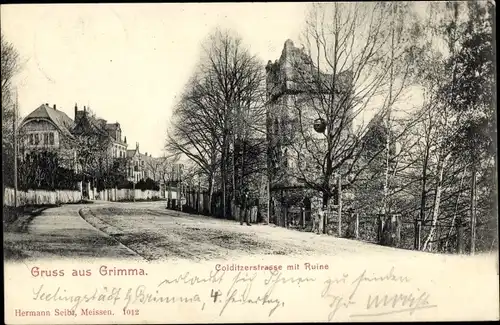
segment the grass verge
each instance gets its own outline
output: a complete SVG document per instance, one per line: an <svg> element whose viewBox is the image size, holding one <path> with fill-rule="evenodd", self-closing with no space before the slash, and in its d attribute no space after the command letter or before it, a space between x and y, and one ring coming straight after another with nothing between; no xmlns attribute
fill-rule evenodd
<svg viewBox="0 0 500 325"><path fill-rule="evenodd" d="M39 215L45 210L49 208L56 207L59 205L48 204L46 205L28 205L19 207L15 207L3 206L3 221L4 231L17 232L25 232L29 224L35 217Z"/></svg>

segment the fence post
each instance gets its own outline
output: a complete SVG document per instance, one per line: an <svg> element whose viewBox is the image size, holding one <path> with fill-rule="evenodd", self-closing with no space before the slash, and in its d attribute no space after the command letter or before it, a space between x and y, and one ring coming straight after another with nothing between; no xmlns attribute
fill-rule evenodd
<svg viewBox="0 0 500 325"><path fill-rule="evenodd" d="M391 235L392 241L392 246L394 247L398 247L400 246L401 238L401 222L400 215L397 214L391 217L392 227L392 231Z"/></svg>
<svg viewBox="0 0 500 325"><path fill-rule="evenodd" d="M377 241L380 245L382 243L383 233L383 226L384 222L382 218L381 214L377 214Z"/></svg>
<svg viewBox="0 0 500 325"><path fill-rule="evenodd" d="M414 249L416 250L420 250L421 244L421 220L417 218L416 220L415 218L415 226L414 245Z"/></svg>
<svg viewBox="0 0 500 325"><path fill-rule="evenodd" d="M285 206L284 215L284 219L283 217L284 223L284 227L287 228L288 228L288 206Z"/></svg>
<svg viewBox="0 0 500 325"><path fill-rule="evenodd" d="M355 213L355 238L358 239L359 239L359 213Z"/></svg>
<svg viewBox="0 0 500 325"><path fill-rule="evenodd" d="M464 224L461 218L457 218L457 224L456 222L457 232L457 249L459 254L463 254L464 252L464 240L463 236L464 232Z"/></svg>

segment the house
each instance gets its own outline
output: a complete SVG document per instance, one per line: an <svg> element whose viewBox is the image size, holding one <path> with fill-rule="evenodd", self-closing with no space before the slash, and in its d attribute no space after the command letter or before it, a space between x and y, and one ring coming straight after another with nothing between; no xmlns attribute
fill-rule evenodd
<svg viewBox="0 0 500 325"><path fill-rule="evenodd" d="M56 105L50 106L46 102L25 117L19 127L20 145L20 153L23 156L30 152L38 150L57 152L64 167L77 171L81 168L77 159L81 136L93 136L96 140L96 144L103 145L106 152L106 156L111 160L115 158L121 158L125 159L127 156L127 145L126 137L122 137L122 131L119 123L109 123L105 120L94 116L90 110L84 106L83 110L78 110L78 106L75 103L74 112L74 120L61 110L58 110Z"/></svg>
<svg viewBox="0 0 500 325"><path fill-rule="evenodd" d="M121 127L118 122L110 123L106 120L98 117L85 105L81 111L75 103L73 120L66 113L57 109L56 105L50 106L45 102L23 119L19 129L21 140L20 153L26 154L36 150L57 152L64 167L77 171L82 171L84 165L89 170L98 169L106 163L108 167L115 168L117 162L119 166L124 166L127 179L136 183L149 178L160 184L164 190L167 183L180 180L180 176L172 179L174 171L172 166L168 166L166 159L153 157L151 154L139 152L139 142L134 149L128 150L127 138L123 136ZM83 155L89 161L82 162Z"/></svg>
<svg viewBox="0 0 500 325"><path fill-rule="evenodd" d="M136 149L126 150L127 166L127 177L129 181L135 182L135 183L148 178L152 178L151 172L148 166L148 162L153 158L145 154L141 154L139 150L139 143L136 143Z"/></svg>
<svg viewBox="0 0 500 325"><path fill-rule="evenodd" d="M76 135L96 135L100 137L102 141L106 143L109 157L116 158L126 158L126 154L128 145L125 137L122 137L122 131L119 123L108 123L104 119L95 117L84 105L84 110L78 110L77 104L75 106L75 121L72 133Z"/></svg>
<svg viewBox="0 0 500 325"><path fill-rule="evenodd" d="M74 148L75 142L75 138L72 132L74 125L74 121L63 112L57 109L55 104L51 107L46 103L41 105L22 120L19 128L20 146L20 153L22 157L30 152L39 150L50 151L57 151L64 167L71 169L76 169L76 152Z"/></svg>

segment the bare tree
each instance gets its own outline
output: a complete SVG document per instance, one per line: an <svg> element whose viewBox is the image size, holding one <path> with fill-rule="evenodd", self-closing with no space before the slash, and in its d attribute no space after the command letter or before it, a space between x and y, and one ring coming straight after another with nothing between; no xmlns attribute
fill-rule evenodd
<svg viewBox="0 0 500 325"><path fill-rule="evenodd" d="M222 193L222 216L227 217L229 201L235 201L238 189L243 182L241 177L247 173L238 169L238 160L240 169L248 165L245 161L246 152L250 152L244 144L264 129L258 125L263 125L263 87L264 75L261 63L245 49L240 38L229 31L216 30L208 38L204 45L200 62L174 112L175 121L167 143L167 148L184 154L196 163L207 174L209 191L212 197L215 178L220 170L220 185Z"/></svg>
<svg viewBox="0 0 500 325"><path fill-rule="evenodd" d="M9 184L13 183L12 175L14 175L13 170L14 149L13 146L13 123L18 123L18 117L16 112L13 79L20 69L20 57L16 48L10 43L7 41L2 32L1 37L1 68L0 75L1 75L2 111L2 173L4 181L3 184L3 194L5 189L5 184Z"/></svg>
<svg viewBox="0 0 500 325"><path fill-rule="evenodd" d="M2 103L2 122L8 118L8 113L12 111L12 107L15 100L13 96L13 79L20 69L20 62L19 64L20 57L18 52L12 44L8 42L2 32L1 37L1 81ZM4 125L4 121L1 128L4 132L11 126L8 124ZM8 125L8 128L4 127Z"/></svg>
<svg viewBox="0 0 500 325"><path fill-rule="evenodd" d="M367 110L376 108L387 114L408 86L407 77L411 71L412 46L408 39L411 31L403 28L403 22L409 9L381 3L333 3L313 5L308 17L303 39L305 46L299 65L294 66L296 72L288 78L291 80L290 87L295 94L287 105L291 110L289 139L284 144L292 153L297 180L322 193L324 207L328 206L334 194L335 185L334 178L339 177L345 179L354 172L354 168L363 150L363 136L366 132L367 124L361 119ZM323 121L325 126L324 132L318 133L312 128L316 119Z"/></svg>
<svg viewBox="0 0 500 325"><path fill-rule="evenodd" d="M113 162L109 151L111 140L109 136L103 132L96 132L93 130L88 129L75 132L72 142L75 148L77 161L80 173L86 181L92 181L93 186L97 186L97 182L102 182L112 166Z"/></svg>

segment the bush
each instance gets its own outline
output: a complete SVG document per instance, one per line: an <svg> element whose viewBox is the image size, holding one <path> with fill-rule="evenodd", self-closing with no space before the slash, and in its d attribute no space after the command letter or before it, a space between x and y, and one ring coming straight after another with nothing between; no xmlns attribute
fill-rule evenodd
<svg viewBox="0 0 500 325"><path fill-rule="evenodd" d="M23 160L19 159L18 166L18 185L21 190L35 189L52 190L77 190L77 182L80 180L73 170L68 169L61 166L57 153L45 151L40 152L32 152L26 155Z"/></svg>
<svg viewBox="0 0 500 325"><path fill-rule="evenodd" d="M151 190L158 191L159 189L159 187L154 180L153 180L149 178L148 179L139 181L136 185L136 189L147 190Z"/></svg>

